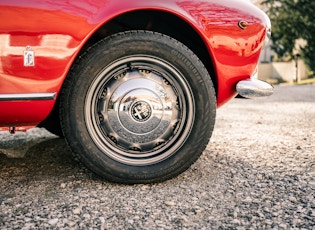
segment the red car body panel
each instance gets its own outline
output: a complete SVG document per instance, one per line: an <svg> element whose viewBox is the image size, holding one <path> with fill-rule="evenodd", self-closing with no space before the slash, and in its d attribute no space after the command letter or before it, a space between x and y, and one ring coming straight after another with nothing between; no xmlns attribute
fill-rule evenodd
<svg viewBox="0 0 315 230"><path fill-rule="evenodd" d="M151 10L164 12L174 15L189 24L198 34L203 41L209 52L209 61L213 63L217 90L217 105L220 106L236 95L235 84L241 80L249 78L255 70L265 38L266 30L270 22L264 13L244 0L223 0L219 2L215 0L147 0L143 1L115 0L79 0L65 1L61 0L51 1L19 0L2 0L0 4L0 94L51 93L59 93L68 72L82 48L91 36L106 23L118 16L135 10ZM31 101L2 101L0 103L0 126L17 126L36 125L47 117L55 104L55 100ZM24 66L24 52L28 49L34 51L35 61L34 66ZM237 23L242 20L248 23L247 29L240 29Z"/></svg>

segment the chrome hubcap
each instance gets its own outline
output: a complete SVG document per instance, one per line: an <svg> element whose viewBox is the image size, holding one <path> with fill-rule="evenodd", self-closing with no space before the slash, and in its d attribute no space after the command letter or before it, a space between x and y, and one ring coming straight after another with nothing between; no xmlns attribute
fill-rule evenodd
<svg viewBox="0 0 315 230"><path fill-rule="evenodd" d="M106 154L117 161L130 165L149 165L159 162L172 155L186 140L189 135L194 119L194 102L191 90L185 79L179 71L169 63L151 56L131 56L122 59L110 64L101 71L90 86L85 102L85 117L88 130L90 135L97 146Z"/></svg>

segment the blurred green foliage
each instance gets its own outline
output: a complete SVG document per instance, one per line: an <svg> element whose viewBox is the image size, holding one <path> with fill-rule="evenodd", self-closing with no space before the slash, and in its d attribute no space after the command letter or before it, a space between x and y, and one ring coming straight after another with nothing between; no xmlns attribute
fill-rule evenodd
<svg viewBox="0 0 315 230"><path fill-rule="evenodd" d="M297 52L313 72L315 72L315 0L263 0L262 5L268 9L267 13L271 20L272 26L272 39L273 43L272 48L277 53L280 58L286 57L295 58ZM295 42L299 39L299 43Z"/></svg>

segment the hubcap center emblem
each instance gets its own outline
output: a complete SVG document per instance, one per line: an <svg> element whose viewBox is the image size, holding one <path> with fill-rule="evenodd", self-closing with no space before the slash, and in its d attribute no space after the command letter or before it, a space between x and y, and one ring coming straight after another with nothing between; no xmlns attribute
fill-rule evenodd
<svg viewBox="0 0 315 230"><path fill-rule="evenodd" d="M131 108L131 114L134 120L139 121L137 122L142 122L146 121L150 118L152 114L152 110L149 104L150 103L148 103L144 101L139 101L135 103L134 103Z"/></svg>

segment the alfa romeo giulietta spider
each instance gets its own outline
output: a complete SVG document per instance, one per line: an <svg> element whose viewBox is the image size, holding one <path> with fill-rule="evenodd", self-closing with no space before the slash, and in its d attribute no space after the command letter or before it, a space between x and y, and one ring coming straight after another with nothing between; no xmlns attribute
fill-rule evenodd
<svg viewBox="0 0 315 230"><path fill-rule="evenodd" d="M13 133L24 128L37 126L44 127L51 132L65 138L73 153L89 169L100 177L113 182L133 184L159 182L175 177L190 167L202 153L208 143L214 128L216 109L237 95L250 98L271 95L273 90L272 86L257 79L257 66L261 51L270 36L271 25L268 16L249 1L244 0L72 0L1 0L0 5L0 127Z"/></svg>

